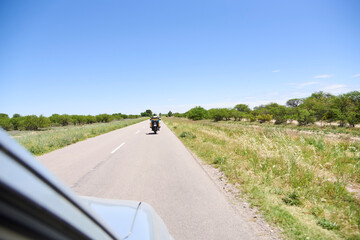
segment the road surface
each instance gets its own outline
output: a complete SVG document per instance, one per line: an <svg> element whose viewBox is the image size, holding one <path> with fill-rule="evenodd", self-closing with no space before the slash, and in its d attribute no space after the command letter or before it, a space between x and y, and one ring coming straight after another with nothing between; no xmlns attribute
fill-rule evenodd
<svg viewBox="0 0 360 240"><path fill-rule="evenodd" d="M186 239L206 240L245 239L268 239L260 234L249 220L237 212L226 197L176 136L163 124L160 132L156 135L151 133L148 120L131 126L89 139L49 153L37 158L59 178L80 195L97 197L144 201L151 204L163 219L173 237L177 240Z"/></svg>

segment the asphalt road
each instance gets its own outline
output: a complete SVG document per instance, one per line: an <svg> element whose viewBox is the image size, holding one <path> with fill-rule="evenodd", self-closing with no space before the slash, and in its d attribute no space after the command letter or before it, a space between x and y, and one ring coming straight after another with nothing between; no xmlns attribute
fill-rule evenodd
<svg viewBox="0 0 360 240"><path fill-rule="evenodd" d="M205 240L244 239L263 239L249 221L236 211L227 198L214 183L177 137L162 123L161 131L156 135L151 133L149 126L149 120L93 138L80 142L37 158L67 185L80 195L97 197L144 201L151 204L163 219L172 235L176 240L187 239Z"/></svg>

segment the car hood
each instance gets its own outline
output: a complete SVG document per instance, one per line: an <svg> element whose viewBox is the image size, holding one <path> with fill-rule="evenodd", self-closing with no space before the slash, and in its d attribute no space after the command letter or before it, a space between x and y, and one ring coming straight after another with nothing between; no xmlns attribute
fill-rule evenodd
<svg viewBox="0 0 360 240"><path fill-rule="evenodd" d="M150 205L144 202L120 200L104 199L89 197L81 197L82 201L97 215L122 239L137 240L169 240L173 239L168 232L167 228L162 220Z"/></svg>

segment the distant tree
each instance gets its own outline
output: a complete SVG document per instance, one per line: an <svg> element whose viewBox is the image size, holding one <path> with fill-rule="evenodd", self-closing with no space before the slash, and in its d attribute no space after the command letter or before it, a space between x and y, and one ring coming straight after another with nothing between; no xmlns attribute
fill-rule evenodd
<svg viewBox="0 0 360 240"><path fill-rule="evenodd" d="M288 111L286 107L281 105L275 104L278 106L273 106L270 110L271 113L273 117L274 120L275 118L275 124L281 124L286 122L289 118Z"/></svg>
<svg viewBox="0 0 360 240"><path fill-rule="evenodd" d="M119 113L116 113L112 114L112 115L115 120L119 120L124 119L123 114Z"/></svg>
<svg viewBox="0 0 360 240"><path fill-rule="evenodd" d="M242 120L241 119L244 115L245 113L239 111L234 108L235 109L231 109L230 111L230 115L233 119L234 117L234 121L238 120Z"/></svg>
<svg viewBox="0 0 360 240"><path fill-rule="evenodd" d="M229 109L223 108L213 108L208 111L209 118L214 120L215 121L220 121L224 119L227 115L227 110Z"/></svg>
<svg viewBox="0 0 360 240"><path fill-rule="evenodd" d="M37 116L35 115L27 115L29 116L24 116L21 120L20 124L19 125L19 130L38 130L39 128L39 120Z"/></svg>
<svg viewBox="0 0 360 240"><path fill-rule="evenodd" d="M11 130L13 127L11 122L10 119L7 114L1 113L0 114L0 127L4 129L5 130Z"/></svg>
<svg viewBox="0 0 360 240"><path fill-rule="evenodd" d="M50 126L51 122L52 121L48 120L50 119L42 115L40 115L37 120L38 129L39 128L46 128Z"/></svg>
<svg viewBox="0 0 360 240"><path fill-rule="evenodd" d="M345 94L348 99L350 104L347 107L347 114L346 120L349 125L353 127L355 127L356 124L360 123L360 92L358 91L353 91L346 94Z"/></svg>
<svg viewBox="0 0 360 240"><path fill-rule="evenodd" d="M251 111L251 109L247 106L249 105L243 104L238 104L233 108L236 109L238 111L245 113L250 113Z"/></svg>
<svg viewBox="0 0 360 240"><path fill-rule="evenodd" d="M272 115L268 114L261 114L257 116L257 120L258 119L260 123L268 122L272 120L273 119Z"/></svg>
<svg viewBox="0 0 360 240"><path fill-rule="evenodd" d="M309 110L300 108L297 109L297 113L296 120L298 121L299 125L306 125L312 123L314 123L316 119L314 115L315 115L315 112L313 110Z"/></svg>
<svg viewBox="0 0 360 240"><path fill-rule="evenodd" d="M14 115L13 113L13 118L17 118L22 116L21 115L17 113L15 113Z"/></svg>
<svg viewBox="0 0 360 240"><path fill-rule="evenodd" d="M140 115L144 117L151 117L153 114L153 112L149 109L147 110L146 111L141 113Z"/></svg>
<svg viewBox="0 0 360 240"><path fill-rule="evenodd" d="M231 109L225 108L223 108L223 110L225 114L224 116L226 121L229 121L230 120L232 116L231 113Z"/></svg>
<svg viewBox="0 0 360 240"><path fill-rule="evenodd" d="M294 98L295 99L291 99L286 102L286 105L289 107L298 107L301 103L302 105L303 99L300 99Z"/></svg>
<svg viewBox="0 0 360 240"><path fill-rule="evenodd" d="M308 111L312 110L317 121L321 121L328 120L330 108L331 108L331 103L334 96L328 93L325 93L321 91L313 93L310 97L304 99L303 102L300 107L308 110Z"/></svg>
<svg viewBox="0 0 360 240"><path fill-rule="evenodd" d="M87 115L85 119L86 119L86 124L89 124L96 123L96 117L91 115Z"/></svg>
<svg viewBox="0 0 360 240"><path fill-rule="evenodd" d="M98 114L100 115L96 115L96 118L97 122L110 122L115 118L111 115L107 114Z"/></svg>
<svg viewBox="0 0 360 240"><path fill-rule="evenodd" d="M168 117L172 117L173 115L173 114L170 110L168 113Z"/></svg>
<svg viewBox="0 0 360 240"><path fill-rule="evenodd" d="M192 120L201 120L206 118L207 116L207 110L199 106L195 107L189 110L186 115L187 115L188 118Z"/></svg>
<svg viewBox="0 0 360 240"><path fill-rule="evenodd" d="M153 114L153 112L149 109L145 111L148 115L148 116L152 116Z"/></svg>

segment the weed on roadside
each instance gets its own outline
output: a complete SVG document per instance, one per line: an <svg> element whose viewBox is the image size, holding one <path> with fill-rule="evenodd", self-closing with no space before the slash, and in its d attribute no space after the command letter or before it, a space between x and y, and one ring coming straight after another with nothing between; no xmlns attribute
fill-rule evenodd
<svg viewBox="0 0 360 240"><path fill-rule="evenodd" d="M108 123L98 123L89 125L75 126L59 127L53 128L47 131L31 132L22 132L21 135L17 135L17 136L13 138L30 151L33 155L41 155L48 152L64 147L83 140L118 129L125 127L129 125L137 123L144 120L144 118L139 118L141 119L136 119L115 121Z"/></svg>
<svg viewBox="0 0 360 240"><path fill-rule="evenodd" d="M356 239L360 237L360 199L347 190L347 186L359 186L360 180L360 141L354 141L349 138L328 137L314 130L313 134L291 131L286 127L278 126L274 127L228 122L191 121L186 119L171 118L163 121L177 126L177 129L170 127L180 138L186 146L205 162L220 168L231 182L238 183L243 193L252 205L256 206L261 210L268 221L279 226L284 230L285 238L292 239ZM197 138L180 137L183 132L191 132Z"/></svg>

